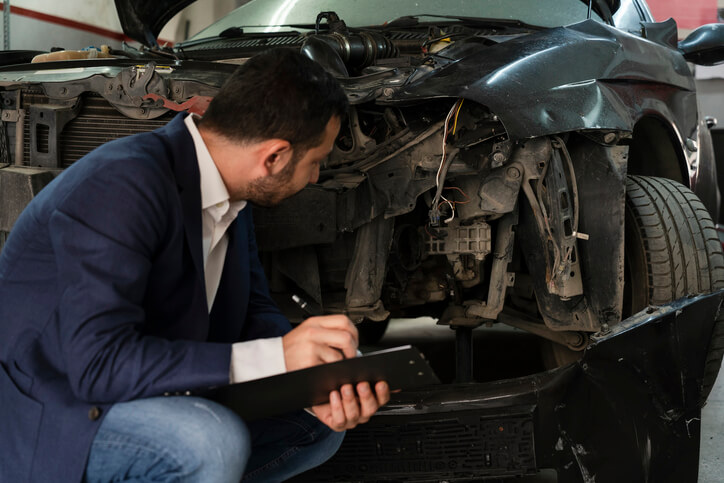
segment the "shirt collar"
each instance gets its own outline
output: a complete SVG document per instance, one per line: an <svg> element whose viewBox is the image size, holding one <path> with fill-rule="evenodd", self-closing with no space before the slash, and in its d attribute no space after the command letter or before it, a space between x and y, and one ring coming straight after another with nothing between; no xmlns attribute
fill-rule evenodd
<svg viewBox="0 0 724 483"><path fill-rule="evenodd" d="M201 205L202 211L212 207L222 208L227 207L222 212L233 211L235 215L246 206L246 201L229 202L229 195L222 178L194 121L194 115L188 115L184 121L194 143L200 176Z"/></svg>

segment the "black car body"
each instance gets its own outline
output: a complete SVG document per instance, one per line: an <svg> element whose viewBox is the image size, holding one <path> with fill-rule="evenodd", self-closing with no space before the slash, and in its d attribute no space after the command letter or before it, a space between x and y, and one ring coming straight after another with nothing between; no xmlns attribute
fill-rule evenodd
<svg viewBox="0 0 724 483"><path fill-rule="evenodd" d="M267 48L297 48L335 74L347 92L352 107L317 183L273 209L255 209L257 236L273 294L292 320L305 316L291 296L300 296L322 313L347 313L370 339L380 335L391 316L431 315L455 329L459 339L456 382L428 392L403 395L389 407L394 416L448 419L459 413L480 422L501 412L522 435L521 456L511 457L513 440L481 456L476 467L458 466L459 459L370 472L369 478L450 479L528 473L538 467L534 458L564 444L560 459L541 457L564 473L565 457L576 461L576 478L589 471L573 437L558 440L549 435L562 428L540 426L556 397L547 394L541 403L539 387L585 387L579 372L595 354L598 346L644 308L723 288L724 262L711 234L719 213L720 198L708 127L699 116L690 63L711 64L724 60L720 26L702 26L679 44L674 20L656 23L641 0L539 0L460 2L251 1L189 40L163 49L154 40L164 23L190 0L155 3L115 0L126 33L146 46L111 52L111 59L18 63L32 53L0 53L0 157L0 247L24 205L60 171L103 142L163 125L179 110L201 112L231 71L248 57ZM541 336L549 368L578 360L577 364L491 387L473 384L469 339L472 328L501 321ZM672 371L689 374L677 388L659 387L664 414L675 405L668 397L684 386L691 392L661 434L677 433L682 416L695 414L711 388L721 362L724 324L713 321L719 301L702 297L702 309L680 300L677 311L702 311L712 322L673 330L702 332L685 347L702 355L689 366L679 360ZM413 437L392 445L399 456L427 440ZM667 269L658 271L656 239L675 236L662 252ZM695 268L682 268L677 260L699 260ZM510 401L511 387L530 396ZM487 404L504 394L510 404ZM637 401L641 414L648 414L647 401ZM544 441L533 442L532 422ZM618 403L607 415L620 415ZM605 464L605 451L593 463ZM642 359L629 370L642 370ZM601 439L609 445L618 435Z"/></svg>

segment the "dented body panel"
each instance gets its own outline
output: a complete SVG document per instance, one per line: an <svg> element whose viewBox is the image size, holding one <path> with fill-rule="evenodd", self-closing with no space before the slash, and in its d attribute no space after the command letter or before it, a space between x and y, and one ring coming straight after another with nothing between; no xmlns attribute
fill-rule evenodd
<svg viewBox="0 0 724 483"><path fill-rule="evenodd" d="M634 36L592 20L576 24L517 37L484 48L480 45L455 44L441 52L440 68L428 73L416 73L392 100L405 100L443 96L468 98L487 106L500 117L512 140L584 129L603 129L631 131L635 122L647 111L656 111L668 118L673 114L683 117L675 123L691 130L691 116L697 117L683 98L678 106L669 104L658 91L662 84L687 93L695 90L691 73L683 57L671 53L671 48Z"/></svg>

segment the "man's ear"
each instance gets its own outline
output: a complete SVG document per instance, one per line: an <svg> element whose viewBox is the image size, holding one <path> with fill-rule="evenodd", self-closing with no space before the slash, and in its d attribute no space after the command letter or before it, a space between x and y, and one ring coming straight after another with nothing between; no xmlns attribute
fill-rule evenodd
<svg viewBox="0 0 724 483"><path fill-rule="evenodd" d="M288 141L281 139L270 139L261 142L258 153L263 164L264 169L268 175L274 175L282 171L292 159L293 149Z"/></svg>

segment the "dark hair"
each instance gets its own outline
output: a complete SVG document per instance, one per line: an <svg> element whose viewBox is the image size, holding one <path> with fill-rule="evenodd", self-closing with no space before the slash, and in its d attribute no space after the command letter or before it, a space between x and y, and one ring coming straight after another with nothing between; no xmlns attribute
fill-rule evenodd
<svg viewBox="0 0 724 483"><path fill-rule="evenodd" d="M204 127L235 141L252 142L275 138L287 140L301 152L321 144L326 126L332 116L344 117L348 106L347 97L337 80L317 63L305 56L290 49L279 48L261 53L251 58L239 67L224 84L210 104L199 124Z"/></svg>

